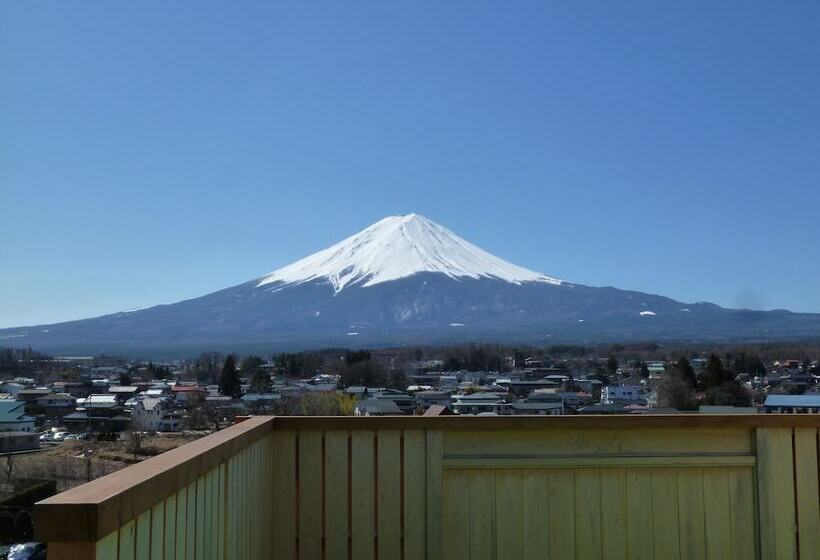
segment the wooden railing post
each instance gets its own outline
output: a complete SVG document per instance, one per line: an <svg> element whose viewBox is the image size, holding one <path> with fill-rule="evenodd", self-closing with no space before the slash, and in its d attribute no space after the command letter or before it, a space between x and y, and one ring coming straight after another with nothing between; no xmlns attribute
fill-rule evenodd
<svg viewBox="0 0 820 560"><path fill-rule="evenodd" d="M427 560L437 560L443 557L443 548L441 531L442 521L442 481L443 459L443 435L441 430L428 430L426 440L426 453L427 473L426 482L427 504Z"/></svg>
<svg viewBox="0 0 820 560"><path fill-rule="evenodd" d="M758 513L761 560L792 560L797 558L795 514L795 498L793 448L793 430L789 428L758 428L756 432L757 449Z"/></svg>

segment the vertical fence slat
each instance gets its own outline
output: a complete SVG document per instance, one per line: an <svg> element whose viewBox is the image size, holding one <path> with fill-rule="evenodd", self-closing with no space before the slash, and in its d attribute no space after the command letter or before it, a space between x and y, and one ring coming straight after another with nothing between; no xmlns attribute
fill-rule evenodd
<svg viewBox="0 0 820 560"><path fill-rule="evenodd" d="M442 479L443 521L442 534L442 555L448 560L468 560L470 556L469 495L469 470L445 470ZM495 487L491 487L489 491L495 493Z"/></svg>
<svg viewBox="0 0 820 560"><path fill-rule="evenodd" d="M175 547L177 536L177 516L176 507L177 495L175 494L168 497L165 501L165 516L164 541L164 560L175 560Z"/></svg>
<svg viewBox="0 0 820 560"><path fill-rule="evenodd" d="M602 526L602 547L604 560L625 560L629 559L627 535L626 469L622 468L601 469L601 504Z"/></svg>
<svg viewBox="0 0 820 560"><path fill-rule="evenodd" d="M517 560L523 558L523 536L522 531L523 527L522 496L522 479L520 470L498 470L495 476L495 484L496 545L496 557L501 560Z"/></svg>
<svg viewBox="0 0 820 560"><path fill-rule="evenodd" d="M248 498L250 490L249 479L249 453L247 448L241 452L240 470L241 474L240 483L240 501L239 505L240 511L240 558L251 558L250 541L250 524L249 522L252 517L252 513L248 506Z"/></svg>
<svg viewBox="0 0 820 560"><path fill-rule="evenodd" d="M308 430L299 432L299 556L300 560L312 560L321 558L322 504L322 432L315 430Z"/></svg>
<svg viewBox="0 0 820 560"><path fill-rule="evenodd" d="M187 499L185 553L184 558L187 560L195 560L196 534L196 526L197 518L196 513L197 485L196 480L188 485Z"/></svg>
<svg viewBox="0 0 820 560"><path fill-rule="evenodd" d="M705 542L704 500L703 477L702 469L695 468L677 469L677 484L680 554L682 558L691 559L702 559L706 557ZM728 511L727 520L723 522L728 527ZM730 558L729 555L722 558Z"/></svg>
<svg viewBox="0 0 820 560"><path fill-rule="evenodd" d="M406 430L404 434L404 479L403 483L404 507L404 560L424 560L426 553L425 526L426 522L425 439L425 433L421 430Z"/></svg>
<svg viewBox="0 0 820 560"><path fill-rule="evenodd" d="M576 469L575 476L575 521L576 559L597 559L602 557L601 540L602 531L601 526L600 482L599 470L590 468Z"/></svg>
<svg viewBox="0 0 820 560"><path fill-rule="evenodd" d="M627 494L627 529L629 558L636 560L650 560L655 558L653 540L652 482L650 469L629 468L626 472Z"/></svg>
<svg viewBox="0 0 820 560"><path fill-rule="evenodd" d="M195 530L195 558L198 560L207 560L206 552L204 546L206 541L205 537L206 525L206 506L207 492L206 475L199 478L196 482L195 519L196 519Z"/></svg>
<svg viewBox="0 0 820 560"><path fill-rule="evenodd" d="M365 560L374 557L374 527L375 523L374 514L374 475L374 452L373 431L353 431L351 438L351 502L352 558Z"/></svg>
<svg viewBox="0 0 820 560"><path fill-rule="evenodd" d="M327 431L325 437L325 522L326 556L327 560L342 559L347 559L348 527L348 431Z"/></svg>
<svg viewBox="0 0 820 560"><path fill-rule="evenodd" d="M114 531L98 541L97 541L95 549L96 557L97 560L106 559L116 559L118 555L118 551L119 531Z"/></svg>
<svg viewBox="0 0 820 560"><path fill-rule="evenodd" d="M548 487L549 491L549 536L550 558L575 558L575 521L574 474L571 469L556 469L549 471Z"/></svg>
<svg viewBox="0 0 820 560"><path fill-rule="evenodd" d="M134 560L136 523L134 519L120 526L119 535L118 556L118 560Z"/></svg>
<svg viewBox="0 0 820 560"><path fill-rule="evenodd" d="M263 529L265 536L265 542L266 558L272 559L276 550L273 540L273 509L274 505L273 484L274 471L273 464L273 432L265 438L264 456L265 466L263 475L264 487L264 496L266 501L265 520L263 525Z"/></svg>
<svg viewBox="0 0 820 560"><path fill-rule="evenodd" d="M211 539L211 560L216 560L219 556L219 466L208 473L209 483L208 493L211 495L211 503L209 511L211 519L211 531L209 535Z"/></svg>
<svg viewBox="0 0 820 560"><path fill-rule="evenodd" d="M175 560L185 560L186 556L187 530L187 496L188 488L184 487L177 493L176 506L177 515L176 530L176 541Z"/></svg>
<svg viewBox="0 0 820 560"><path fill-rule="evenodd" d="M164 560L164 521L165 503L162 501L152 508L151 515L150 544L150 556L151 560Z"/></svg>
<svg viewBox="0 0 820 560"><path fill-rule="evenodd" d="M545 559L548 554L548 515L549 507L547 489L547 473L543 470L524 470L522 474L522 506L524 514L523 525L524 553L524 560Z"/></svg>
<svg viewBox="0 0 820 560"><path fill-rule="evenodd" d="M377 533L378 545L378 558L401 558L401 431L378 431L378 471L376 475L378 479Z"/></svg>
<svg viewBox="0 0 820 560"><path fill-rule="evenodd" d="M426 526L427 548L427 560L437 560L442 558L442 538L441 534L442 514L442 473L443 439L442 431L429 429L426 433Z"/></svg>
<svg viewBox="0 0 820 560"><path fill-rule="evenodd" d="M652 487L653 535L654 549L656 557L668 560L674 560L680 557L678 526L677 481L675 470L666 468L651 468Z"/></svg>
<svg viewBox="0 0 820 560"><path fill-rule="evenodd" d="M228 503L226 523L228 527L226 532L227 546L227 560L238 560L238 513L237 509L238 481L238 456L233 456L228 463L227 471L228 481L228 494L227 499ZM272 471L271 476L276 476Z"/></svg>
<svg viewBox="0 0 820 560"><path fill-rule="evenodd" d="M475 469L467 473L468 479L467 512L469 520L469 556L471 560L490 560L495 558L496 512L496 488L495 471L490 469ZM527 512L529 516L535 512Z"/></svg>
<svg viewBox="0 0 820 560"><path fill-rule="evenodd" d="M151 527L152 523L151 518L151 510L147 510L137 518L136 541L136 559L148 559L150 556L150 547Z"/></svg>
<svg viewBox="0 0 820 560"><path fill-rule="evenodd" d="M249 478L250 490L249 497L252 514L250 539L252 544L251 553L253 558L262 558L261 539L261 514L260 516L262 494L258 483L260 474L260 449L257 443L249 448L251 464L250 474Z"/></svg>
<svg viewBox="0 0 820 560"><path fill-rule="evenodd" d="M707 558L732 558L731 530L731 507L728 478L724 469L714 468L703 469L702 481L703 487L706 552Z"/></svg>
<svg viewBox="0 0 820 560"><path fill-rule="evenodd" d="M814 428L795 428L794 434L796 489L800 554L801 560L815 557L820 554L820 494L818 476L818 430Z"/></svg>
<svg viewBox="0 0 820 560"><path fill-rule="evenodd" d="M277 431L274 435L274 522L273 526L274 534L274 547L277 553L277 557L282 560L295 558L295 489L296 485L295 458L295 445L296 437L294 431Z"/></svg>
<svg viewBox="0 0 820 560"><path fill-rule="evenodd" d="M728 478L732 526L731 539L732 559L741 560L756 557L757 541L755 526L756 507L754 493L755 489L753 468L734 468L727 471Z"/></svg>
<svg viewBox="0 0 820 560"><path fill-rule="evenodd" d="M217 483L217 523L216 527L217 537L217 549L216 556L217 560L224 560L225 542L224 543L225 527L225 479L226 463L221 463L218 468Z"/></svg>
<svg viewBox="0 0 820 560"><path fill-rule="evenodd" d="M759 428L757 432L757 466L758 478L761 560L792 560L796 559L794 489L792 436L793 432L791 428Z"/></svg>

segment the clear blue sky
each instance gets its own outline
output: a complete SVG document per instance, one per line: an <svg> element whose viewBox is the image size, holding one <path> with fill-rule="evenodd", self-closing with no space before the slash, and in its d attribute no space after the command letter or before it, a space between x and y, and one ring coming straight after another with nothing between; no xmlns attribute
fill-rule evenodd
<svg viewBox="0 0 820 560"><path fill-rule="evenodd" d="M820 2L587 3L375 2L17 2L0 0L0 327L79 318L196 296L254 278L328 245L386 215L418 211L512 262L575 282L638 289L690 301L706 300L729 306L820 310Z"/></svg>

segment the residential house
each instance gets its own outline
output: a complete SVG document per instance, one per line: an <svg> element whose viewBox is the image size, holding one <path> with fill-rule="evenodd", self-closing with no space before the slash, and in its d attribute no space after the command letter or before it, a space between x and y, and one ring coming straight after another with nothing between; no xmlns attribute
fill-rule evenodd
<svg viewBox="0 0 820 560"><path fill-rule="evenodd" d="M527 398L522 400L514 401L505 406L500 408L500 414L519 415L562 415L564 408L561 402L529 401Z"/></svg>
<svg viewBox="0 0 820 560"><path fill-rule="evenodd" d="M127 429L130 423L130 418L124 415L122 405L118 403L116 395L108 394L93 394L84 399L77 399L77 407L76 412L67 415L63 418L63 422L69 431L80 432L84 431L97 432L118 432Z"/></svg>
<svg viewBox="0 0 820 560"><path fill-rule="evenodd" d="M118 403L123 404L130 399L135 398L139 391L139 387L131 385L127 386L113 385L108 388L108 393L114 395Z"/></svg>
<svg viewBox="0 0 820 560"><path fill-rule="evenodd" d="M354 416L375 416L398 415L403 415L403 413L394 400L387 399L365 398L357 401L354 411Z"/></svg>
<svg viewBox="0 0 820 560"><path fill-rule="evenodd" d="M241 397L241 400L248 409L255 411L267 411L271 410L275 403L281 400L282 396L278 393L247 393Z"/></svg>
<svg viewBox="0 0 820 560"><path fill-rule="evenodd" d="M181 383L174 386L171 390L176 401L182 403L186 403L192 401L196 401L204 399L206 393L204 389L200 387L197 383Z"/></svg>
<svg viewBox="0 0 820 560"><path fill-rule="evenodd" d="M412 414L417 406L416 399L412 396L400 391L392 389L387 389L379 392L373 393L373 398L380 400L389 400L395 403L403 414Z"/></svg>
<svg viewBox="0 0 820 560"><path fill-rule="evenodd" d="M0 400L0 432L35 432L35 419L25 413L25 403L21 401L5 399Z"/></svg>
<svg viewBox="0 0 820 560"><path fill-rule="evenodd" d="M351 396L358 400L366 399L372 396L373 394L387 390L384 388L375 387L357 386L348 386L344 391L345 395Z"/></svg>
<svg viewBox="0 0 820 560"><path fill-rule="evenodd" d="M485 392L477 392L472 394L456 395L452 396L452 403L451 407L456 414L469 414L496 413L499 408L503 408L507 404L504 399L507 393Z"/></svg>
<svg viewBox="0 0 820 560"><path fill-rule="evenodd" d="M820 413L820 394L805 394L803 395L768 395L763 405L764 409L766 413L797 413L816 414Z"/></svg>
<svg viewBox="0 0 820 560"><path fill-rule="evenodd" d="M602 389L601 394L601 404L614 404L619 403L624 404L635 403L641 401L645 401L642 388L634 385L610 385Z"/></svg>
<svg viewBox="0 0 820 560"><path fill-rule="evenodd" d="M68 393L50 393L40 397L35 401L36 413L41 414L48 419L60 419L66 415L74 411L76 406L76 398Z"/></svg>
<svg viewBox="0 0 820 560"><path fill-rule="evenodd" d="M0 382L0 393L8 394L16 398L17 393L26 387L22 384L17 382L11 381Z"/></svg>
<svg viewBox="0 0 820 560"><path fill-rule="evenodd" d="M32 388L30 389L22 389L18 391L15 396L16 400L21 401L28 403L36 403L37 399L48 394L52 393L51 389L43 388Z"/></svg>
<svg viewBox="0 0 820 560"><path fill-rule="evenodd" d="M182 429L182 414L173 407L168 398L144 398L135 406L132 412L132 418L133 424L143 431L172 432L178 431Z"/></svg>
<svg viewBox="0 0 820 560"><path fill-rule="evenodd" d="M451 401L450 393L446 391L434 390L423 390L415 393L414 396L418 407L427 410L430 406L437 405L443 406L449 409Z"/></svg>
<svg viewBox="0 0 820 560"><path fill-rule="evenodd" d="M556 389L561 388L561 383L551 379L542 378L538 380L531 380L515 379L511 380L508 386L510 391L515 395L520 397L524 397L528 395L534 390L551 388Z"/></svg>

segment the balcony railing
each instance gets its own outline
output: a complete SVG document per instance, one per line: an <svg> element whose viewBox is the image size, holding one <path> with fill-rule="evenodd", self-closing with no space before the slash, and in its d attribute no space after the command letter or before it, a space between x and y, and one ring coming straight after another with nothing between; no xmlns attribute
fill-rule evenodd
<svg viewBox="0 0 820 560"><path fill-rule="evenodd" d="M49 559L286 559L591 558L816 559L820 556L819 415L754 415L744 416L671 415L612 417L366 417L257 417L39 503L35 511L36 538L49 542Z"/></svg>

